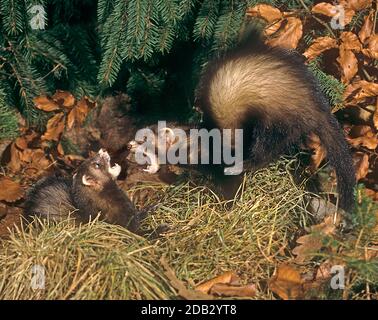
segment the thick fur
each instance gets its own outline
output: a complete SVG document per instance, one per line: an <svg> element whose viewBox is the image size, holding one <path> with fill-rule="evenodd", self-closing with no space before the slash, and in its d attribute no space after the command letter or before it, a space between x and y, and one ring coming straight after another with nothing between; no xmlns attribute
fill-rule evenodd
<svg viewBox="0 0 378 320"><path fill-rule="evenodd" d="M57 222L66 218L71 213L74 217L77 213L77 210L73 202L70 191L73 183L68 179L51 176L51 177L44 178L37 182L33 188L28 192L27 199L24 205L25 209L25 216L29 218L35 215L39 217L44 217Z"/></svg>
<svg viewBox="0 0 378 320"><path fill-rule="evenodd" d="M99 214L100 219L113 224L117 224L127 228L131 231L136 232L139 227L140 220L146 215L145 212L139 212L127 196L118 186L114 180L114 176L109 173L109 159L102 156L96 155L96 156L86 160L81 164L73 178L69 179L64 178L50 177L41 180L29 191L25 205L24 215L29 219L35 215L57 222L67 218L69 214L78 222L87 222L94 218ZM91 184L87 185L83 184L83 178L84 174Z"/></svg>
<svg viewBox="0 0 378 320"><path fill-rule="evenodd" d="M79 167L78 171L73 180L72 189L72 196L75 206L81 209L81 217L85 220L89 220L90 217L95 217L100 212L100 218L110 223L121 225L135 232L139 225L138 212L133 204L124 192L118 186L114 180L109 174L105 168L101 167L97 169L92 166L95 161L90 159L86 161ZM97 185L93 186L83 185L82 181L84 174L94 180Z"/></svg>
<svg viewBox="0 0 378 320"><path fill-rule="evenodd" d="M208 63L203 72L196 93L196 106L203 111L204 125L207 129L216 128L225 128L232 129L243 128L244 154L245 159L249 159L255 170L266 165L288 151L291 146L299 144L305 136L312 132L319 136L328 153L328 157L337 174L340 207L346 210L350 210L354 204L353 191L355 185L354 170L352 160L348 146L337 121L331 113L329 104L319 88L317 81L304 64L300 56L294 52L278 48L272 48L265 45L255 32L248 39L232 50Z"/></svg>

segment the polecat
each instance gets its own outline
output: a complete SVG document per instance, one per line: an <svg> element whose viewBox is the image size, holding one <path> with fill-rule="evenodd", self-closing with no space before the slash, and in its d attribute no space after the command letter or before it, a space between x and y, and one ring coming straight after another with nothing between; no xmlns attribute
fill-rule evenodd
<svg viewBox="0 0 378 320"><path fill-rule="evenodd" d="M273 48L264 44L257 32L252 32L249 37L234 48L209 62L203 70L195 95L195 105L203 111L204 127L208 129L216 128L225 129L243 129L244 158L252 164L254 170L266 165L288 151L291 146L300 144L301 140L311 133L318 135L327 152L330 163L336 170L339 196L339 206L348 211L353 207L354 197L355 175L351 156L348 145L336 119L332 114L328 101L322 93L315 78L304 64L299 54L277 47Z"/></svg>
<svg viewBox="0 0 378 320"><path fill-rule="evenodd" d="M87 222L95 217L99 214L100 219L113 224L117 224L126 227L131 231L136 232L139 226L140 221L146 212L139 212L124 192L118 186L115 181L121 170L120 166L116 164L113 166L110 165L110 157L108 153L101 149L95 156L84 161L79 167L72 179L52 177L45 178L41 180L29 191L25 205L25 216L29 218L34 215L54 221L60 221L67 218L70 214L77 222Z"/></svg>
<svg viewBox="0 0 378 320"><path fill-rule="evenodd" d="M243 129L243 159L248 169L253 171L265 166L287 152L292 146L299 145L311 133L318 135L327 151L330 162L336 171L339 195L339 206L348 211L353 207L355 179L353 164L348 145L336 119L331 113L329 104L322 93L316 80L297 53L279 48L268 47L262 42L257 32L251 32L250 36L233 49L214 59L205 66L196 89L195 100L195 107L203 112L203 128L210 130L215 128L224 129ZM240 176L224 176L225 164L214 165L210 172L218 178L217 182L226 198L233 198L239 185ZM146 170L152 174L161 167L155 154L146 154L150 159L150 165ZM172 144L174 137L169 128L163 128L166 139L160 140ZM198 150L211 156L219 150L211 146L209 150ZM137 146L144 142L133 140L130 148L135 152ZM235 150L235 140L231 140L231 149ZM212 166L202 166L207 172ZM156 138L161 133L154 130Z"/></svg>

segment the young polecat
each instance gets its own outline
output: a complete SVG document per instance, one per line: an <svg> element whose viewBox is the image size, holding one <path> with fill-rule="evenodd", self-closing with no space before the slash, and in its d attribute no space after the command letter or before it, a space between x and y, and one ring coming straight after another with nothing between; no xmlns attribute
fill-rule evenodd
<svg viewBox="0 0 378 320"><path fill-rule="evenodd" d="M340 207L348 211L353 207L354 199L353 192L355 184L355 178L351 155L347 143L336 119L331 113L329 104L319 88L317 81L304 64L298 54L284 49L269 47L263 43L256 32L252 32L249 37L235 48L208 63L203 72L196 90L195 105L202 110L205 128L236 129L243 129L244 158L249 160L254 169L265 166L269 163L288 151L289 147L293 145L298 145L303 138L311 133L318 135L327 152L330 163L335 169L337 177Z"/></svg>
<svg viewBox="0 0 378 320"><path fill-rule="evenodd" d="M110 165L110 157L108 153L101 149L95 156L84 161L80 166L72 179L50 177L40 180L31 190L28 194L25 204L25 216L30 217L36 215L42 218L47 218L53 221L61 221L71 215L77 222L87 222L95 217L99 214L101 220L126 227L131 231L136 232L139 226L139 222L143 218L144 212L139 212L127 196L118 186L115 181L121 170L120 166L116 164L113 166Z"/></svg>

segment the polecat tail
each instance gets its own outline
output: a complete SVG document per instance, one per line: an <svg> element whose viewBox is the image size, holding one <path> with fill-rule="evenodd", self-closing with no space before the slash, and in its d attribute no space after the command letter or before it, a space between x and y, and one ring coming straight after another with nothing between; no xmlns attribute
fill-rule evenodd
<svg viewBox="0 0 378 320"><path fill-rule="evenodd" d="M319 128L316 133L319 136L322 143L327 151L327 157L331 165L335 170L337 178L337 185L339 196L339 207L347 211L351 211L354 206L354 196L355 176L353 163L349 147L335 117L328 117L329 125Z"/></svg>

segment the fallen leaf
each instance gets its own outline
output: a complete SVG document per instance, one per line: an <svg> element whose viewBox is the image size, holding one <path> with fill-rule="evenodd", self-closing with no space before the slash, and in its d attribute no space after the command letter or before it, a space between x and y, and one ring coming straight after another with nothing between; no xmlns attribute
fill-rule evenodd
<svg viewBox="0 0 378 320"><path fill-rule="evenodd" d="M89 111L89 108L86 99L82 98L77 104L69 113L67 117L67 125L68 129L71 129L74 125L81 126L83 123Z"/></svg>
<svg viewBox="0 0 378 320"><path fill-rule="evenodd" d="M220 283L216 283L218 284L215 284L211 287L210 294L218 296L229 297L254 297L256 294L256 289L255 285L251 284L243 286L234 286L226 284Z"/></svg>
<svg viewBox="0 0 378 320"><path fill-rule="evenodd" d="M317 270L315 278L315 280L320 281L325 281L329 280L332 276L331 270L332 268L335 264L330 262L330 260L327 260L320 264L320 265Z"/></svg>
<svg viewBox="0 0 378 320"><path fill-rule="evenodd" d="M282 47L288 49L295 49L298 45L299 41L302 37L303 33L303 28L302 23L300 19L295 17L288 17L285 25L283 29L277 32L278 34L272 38L268 39L266 43L271 46L277 46Z"/></svg>
<svg viewBox="0 0 378 320"><path fill-rule="evenodd" d="M352 10L359 11L365 9L371 6L372 4L372 0L340 0L340 4L347 8L354 9Z"/></svg>
<svg viewBox="0 0 378 320"><path fill-rule="evenodd" d="M24 196L24 192L22 187L21 187L19 183L14 181L8 177L4 177L0 178L0 200L3 200L7 202L14 202L20 199Z"/></svg>
<svg viewBox="0 0 378 320"><path fill-rule="evenodd" d="M307 59L311 60L315 58L325 51L337 47L337 44L336 39L326 36L324 37L320 37L314 40L314 41L310 46L303 54Z"/></svg>
<svg viewBox="0 0 378 320"><path fill-rule="evenodd" d="M303 282L301 278L300 273L293 267L286 264L283 264L278 267L276 274L269 281L269 286L270 290L277 294L280 297L285 300L294 299L302 298L304 294L302 286Z"/></svg>
<svg viewBox="0 0 378 320"><path fill-rule="evenodd" d="M347 137L348 142L353 146L356 147L363 146L371 150L375 150L377 148L378 144L378 139L377 134L375 134L370 126L358 126L359 130L354 130L355 135L357 132L357 136L355 138L349 137Z"/></svg>
<svg viewBox="0 0 378 320"><path fill-rule="evenodd" d="M365 187L364 191L366 195L366 196L371 197L374 201L378 201L378 192L374 190L366 188ZM378 233L378 224L376 227ZM378 214L377 216L377 222L378 220Z"/></svg>
<svg viewBox="0 0 378 320"><path fill-rule="evenodd" d="M337 62L338 62L341 68L341 79L343 83L348 83L356 74L358 70L358 61L351 49L346 49L344 44L341 44L339 50L339 57L337 58Z"/></svg>
<svg viewBox="0 0 378 320"><path fill-rule="evenodd" d="M277 8L267 4L258 4L248 9L247 8L246 15L249 16L258 17L263 19L270 23L275 21L281 19L283 16L280 10Z"/></svg>
<svg viewBox="0 0 378 320"><path fill-rule="evenodd" d="M357 52L360 52L362 48L362 44L360 43L359 39L356 34L353 33L348 31L349 32L342 32L342 35L341 33L340 38L344 46L344 49L351 50L353 50Z"/></svg>
<svg viewBox="0 0 378 320"><path fill-rule="evenodd" d="M15 145L21 150L23 150L27 148L28 144L27 139L26 141L25 137L17 137L15 141Z"/></svg>
<svg viewBox="0 0 378 320"><path fill-rule="evenodd" d="M336 205L331 202L321 198L312 197L309 204L309 210L311 214L315 219L318 223L323 223L325 218L329 216L333 216L340 211L336 206Z"/></svg>
<svg viewBox="0 0 378 320"><path fill-rule="evenodd" d="M376 104L373 116L373 120L374 126L377 130L378 128L378 97L376 100Z"/></svg>
<svg viewBox="0 0 378 320"><path fill-rule="evenodd" d="M59 143L57 147L57 150L60 155L64 155L64 151L63 147L61 143Z"/></svg>
<svg viewBox="0 0 378 320"><path fill-rule="evenodd" d="M44 111L48 112L58 110L60 109L59 105L56 103L51 99L45 96L39 96L35 98L33 100L36 107L37 108Z"/></svg>
<svg viewBox="0 0 378 320"><path fill-rule="evenodd" d="M63 106L67 108L71 108L75 104L75 100L74 96L70 93L66 91L57 90L55 94L52 97L58 104Z"/></svg>
<svg viewBox="0 0 378 320"><path fill-rule="evenodd" d="M216 284L236 284L239 282L240 278L234 273L230 271L223 274L205 282L205 283L196 286L195 290L205 293L209 293L210 289Z"/></svg>
<svg viewBox="0 0 378 320"><path fill-rule="evenodd" d="M165 270L165 274L173 288L174 288L178 291L178 295L185 299L190 300L210 300L214 299L214 297L210 295L205 294L201 292L188 289L182 281L177 278L174 271L169 265L165 258L162 256L160 260L160 262L162 266Z"/></svg>
<svg viewBox="0 0 378 320"><path fill-rule="evenodd" d="M48 120L46 128L46 131L41 138L43 140L53 140L58 141L64 129L65 125L64 121L65 117L64 118L64 113L58 113Z"/></svg>
<svg viewBox="0 0 378 320"><path fill-rule="evenodd" d="M351 22L354 15L355 15L355 11L351 8L345 6L337 5L333 5L329 3L323 2L321 2L312 7L312 12L315 13L324 15L333 18L338 21L338 22L344 26L345 26Z"/></svg>
<svg viewBox="0 0 378 320"><path fill-rule="evenodd" d="M369 82L365 80L361 80L357 81L352 83L353 84L348 85L344 93L344 100L349 104L357 104L364 101L365 99L370 97L374 97L378 95L378 83Z"/></svg>
<svg viewBox="0 0 378 320"><path fill-rule="evenodd" d="M16 172L17 172L20 170L21 166L21 162L20 157L22 153L16 146L14 142L13 142L11 146L11 151L10 149L11 156L9 164L8 162L8 167L11 171Z"/></svg>
<svg viewBox="0 0 378 320"><path fill-rule="evenodd" d="M331 17L335 16L336 10L335 6L329 3L321 2L312 7L312 10L310 10L314 13L317 13Z"/></svg>
<svg viewBox="0 0 378 320"><path fill-rule="evenodd" d="M316 169L318 169L320 165L325 158L327 154L326 150L322 144L320 140L319 136L316 135L312 133L308 137L306 144L307 147L313 151L311 158L310 170L315 173Z"/></svg>
<svg viewBox="0 0 378 320"><path fill-rule="evenodd" d="M373 59L378 59L378 34L373 34L369 39L368 43L368 47L367 49L363 49L362 52L365 55Z"/></svg>
<svg viewBox="0 0 378 320"><path fill-rule="evenodd" d="M373 31L373 23L374 23L373 19L374 15L374 11L373 10L365 17L363 26L362 26L358 35L361 42L362 43L364 44L366 41L371 35Z"/></svg>
<svg viewBox="0 0 378 320"><path fill-rule="evenodd" d="M353 156L355 165L356 179L358 181L366 177L369 171L369 158L368 154L360 152L357 152L353 154Z"/></svg>
<svg viewBox="0 0 378 320"><path fill-rule="evenodd" d="M295 261L298 263L303 263L308 261L312 259L316 253L318 253L323 246L322 239L323 241L324 237L330 235L334 233L336 229L336 226L333 221L334 217L330 215L325 217L324 222L317 225L311 227L310 233L300 237L296 240L298 246L293 249L292 253L296 256Z"/></svg>

